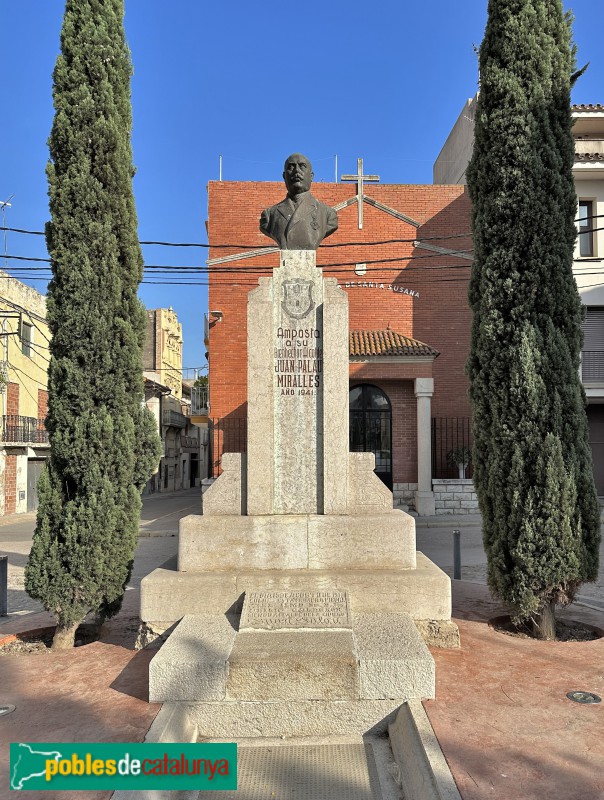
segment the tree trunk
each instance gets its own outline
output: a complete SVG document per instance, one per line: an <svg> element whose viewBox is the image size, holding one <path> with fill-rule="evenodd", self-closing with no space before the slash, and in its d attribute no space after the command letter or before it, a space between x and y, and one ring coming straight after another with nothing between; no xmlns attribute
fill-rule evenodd
<svg viewBox="0 0 604 800"><path fill-rule="evenodd" d="M61 650L73 648L75 640L75 635L78 627L78 623L67 625L59 623L55 632L51 649L54 650Z"/></svg>
<svg viewBox="0 0 604 800"><path fill-rule="evenodd" d="M535 638L543 640L556 640L556 629L555 610L556 602L553 600L547 600L544 605L540 613L536 615L533 621L533 633Z"/></svg>

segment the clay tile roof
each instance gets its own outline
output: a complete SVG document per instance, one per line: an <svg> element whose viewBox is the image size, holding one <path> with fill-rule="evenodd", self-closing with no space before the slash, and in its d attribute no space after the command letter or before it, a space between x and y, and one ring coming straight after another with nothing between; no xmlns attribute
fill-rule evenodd
<svg viewBox="0 0 604 800"><path fill-rule="evenodd" d="M604 105L600 104L573 104L570 109L574 112L600 112L604 111Z"/></svg>
<svg viewBox="0 0 604 800"><path fill-rule="evenodd" d="M351 357L360 356L428 356L437 357L440 353L428 345L391 330L366 331L362 330L351 330L349 334L349 353Z"/></svg>

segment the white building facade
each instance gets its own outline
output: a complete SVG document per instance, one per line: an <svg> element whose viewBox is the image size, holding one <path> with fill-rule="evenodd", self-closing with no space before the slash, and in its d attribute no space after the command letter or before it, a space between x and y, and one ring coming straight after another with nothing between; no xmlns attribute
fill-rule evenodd
<svg viewBox="0 0 604 800"><path fill-rule="evenodd" d="M578 233L573 270L580 296L585 309L584 340L581 363L581 375L588 401L587 412L596 486L599 495L604 496L604 225L599 223L604 219L604 104L571 106L574 122L575 152L574 175L578 204L576 217ZM472 154L474 131L474 120L477 96L466 102L441 151L434 164L433 179L435 184L466 184L466 169Z"/></svg>

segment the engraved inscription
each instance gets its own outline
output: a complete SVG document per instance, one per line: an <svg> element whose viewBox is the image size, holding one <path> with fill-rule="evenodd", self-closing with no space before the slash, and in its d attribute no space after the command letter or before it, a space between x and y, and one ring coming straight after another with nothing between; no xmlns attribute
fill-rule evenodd
<svg viewBox="0 0 604 800"><path fill-rule="evenodd" d="M281 391L281 396L306 395L314 395L316 389L320 388L323 365L323 353L321 331L315 328L286 328L279 326L276 332L276 340L274 350L274 370L276 374L277 386Z"/></svg>
<svg viewBox="0 0 604 800"><path fill-rule="evenodd" d="M351 623L347 593L338 591L298 592L288 592L269 591L246 593L239 629L249 628L270 630L296 628L351 628Z"/></svg>

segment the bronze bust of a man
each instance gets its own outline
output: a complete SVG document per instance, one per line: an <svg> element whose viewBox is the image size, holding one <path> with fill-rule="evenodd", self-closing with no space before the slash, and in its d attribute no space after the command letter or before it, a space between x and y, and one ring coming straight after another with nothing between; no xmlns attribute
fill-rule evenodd
<svg viewBox="0 0 604 800"><path fill-rule="evenodd" d="M260 230L266 235L275 240L282 250L316 250L322 240L333 233L338 227L337 215L334 209L313 197L310 192L313 175L311 163L306 157L298 153L294 153L285 160L283 176L287 190L287 197L279 203L263 211L260 220Z"/></svg>

